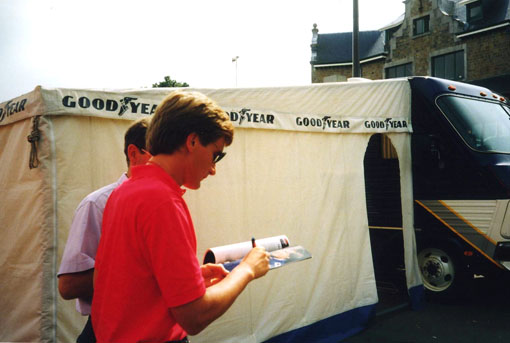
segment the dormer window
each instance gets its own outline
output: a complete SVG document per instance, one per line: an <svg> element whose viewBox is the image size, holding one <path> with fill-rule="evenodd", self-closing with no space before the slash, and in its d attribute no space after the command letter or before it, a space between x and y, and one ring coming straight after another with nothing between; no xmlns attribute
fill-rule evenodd
<svg viewBox="0 0 510 343"><path fill-rule="evenodd" d="M413 35L415 36L423 34L429 32L429 18L431 18L427 15L428 16L421 17L413 20Z"/></svg>
<svg viewBox="0 0 510 343"><path fill-rule="evenodd" d="M476 1L474 2L469 3L466 5L467 15L467 20L470 24L471 23L477 22L483 20L483 16L482 5L481 1Z"/></svg>

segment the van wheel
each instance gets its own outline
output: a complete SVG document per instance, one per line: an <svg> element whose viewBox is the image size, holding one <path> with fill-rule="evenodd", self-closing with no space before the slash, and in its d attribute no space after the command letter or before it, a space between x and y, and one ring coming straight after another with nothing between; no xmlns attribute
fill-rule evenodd
<svg viewBox="0 0 510 343"><path fill-rule="evenodd" d="M419 267L424 282L424 286L430 295L442 297L441 298L461 295L462 284L466 279L466 272L462 265L460 255L451 250L435 247L428 247L419 251L418 258Z"/></svg>

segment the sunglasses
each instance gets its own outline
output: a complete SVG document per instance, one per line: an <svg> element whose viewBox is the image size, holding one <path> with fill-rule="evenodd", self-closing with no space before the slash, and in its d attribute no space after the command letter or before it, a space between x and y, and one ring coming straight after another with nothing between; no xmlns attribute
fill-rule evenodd
<svg viewBox="0 0 510 343"><path fill-rule="evenodd" d="M215 164L225 157L226 153L226 152L221 151L223 152L217 152L213 154L213 163L215 163ZM142 148L142 149L139 148L140 151L145 154L145 153L150 155L150 153L146 150Z"/></svg>
<svg viewBox="0 0 510 343"><path fill-rule="evenodd" d="M223 152L217 152L213 154L213 163L215 164L219 162L219 161L225 157L226 153L226 152L221 151Z"/></svg>

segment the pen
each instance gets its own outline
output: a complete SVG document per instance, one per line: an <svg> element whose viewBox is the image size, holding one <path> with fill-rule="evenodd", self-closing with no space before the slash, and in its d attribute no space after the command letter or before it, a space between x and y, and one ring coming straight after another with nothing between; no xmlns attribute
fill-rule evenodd
<svg viewBox="0 0 510 343"><path fill-rule="evenodd" d="M255 238L253 236L251 239L252 244L252 248L255 248L256 246Z"/></svg>

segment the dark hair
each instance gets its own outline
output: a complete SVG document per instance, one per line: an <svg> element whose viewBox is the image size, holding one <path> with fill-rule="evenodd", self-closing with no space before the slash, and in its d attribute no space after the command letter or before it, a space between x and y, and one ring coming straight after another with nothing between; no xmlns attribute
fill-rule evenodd
<svg viewBox="0 0 510 343"><path fill-rule="evenodd" d="M130 165L128 154L128 146L131 144L135 145L139 150L146 149L146 132L150 122L148 118L144 117L135 121L127 130L124 136L124 154L125 154L128 166Z"/></svg>
<svg viewBox="0 0 510 343"><path fill-rule="evenodd" d="M219 107L216 103L204 95L198 92L177 90L169 94L158 106L152 119L147 132L147 149L152 155L163 154L171 154L184 144L189 134L193 133L197 134L202 145L207 145L222 137L225 139L226 145L231 145L233 138L233 125L226 112Z"/></svg>

